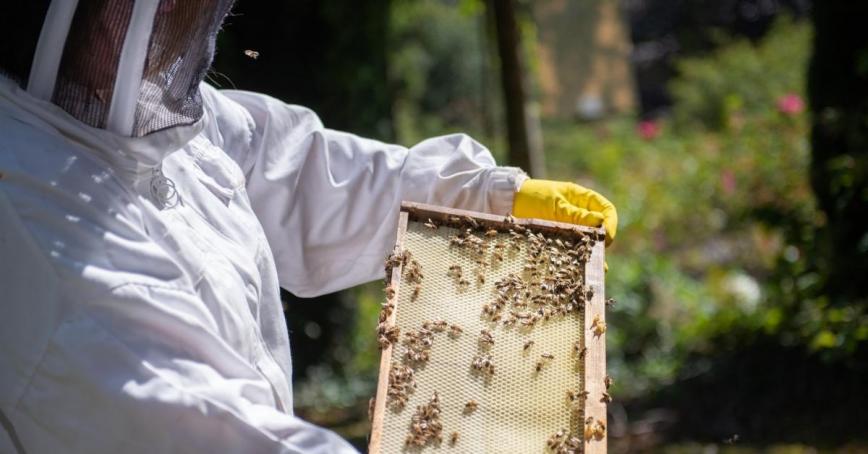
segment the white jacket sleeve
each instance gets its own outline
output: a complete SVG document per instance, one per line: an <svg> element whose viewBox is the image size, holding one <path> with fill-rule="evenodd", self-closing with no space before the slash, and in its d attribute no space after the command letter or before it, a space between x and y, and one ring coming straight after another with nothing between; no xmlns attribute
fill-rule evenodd
<svg viewBox="0 0 868 454"><path fill-rule="evenodd" d="M456 134L426 140L411 148L388 144L325 128L312 111L259 94L237 91L214 92L209 94L218 111L241 107L252 128L246 153L235 156L247 176L247 189L254 209L263 226L275 257L282 286L301 296L315 296L383 277L383 260L394 245L400 201L412 201L506 215L511 211L514 193L525 177L521 169L496 166L490 151L466 135Z"/></svg>

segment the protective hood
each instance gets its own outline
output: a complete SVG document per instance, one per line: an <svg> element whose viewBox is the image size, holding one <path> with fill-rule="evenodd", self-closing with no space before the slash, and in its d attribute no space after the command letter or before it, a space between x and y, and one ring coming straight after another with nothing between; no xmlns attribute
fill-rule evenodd
<svg viewBox="0 0 868 454"><path fill-rule="evenodd" d="M157 131L197 122L204 115L199 87L213 59L217 32L233 0L33 0L25 2L12 2L0 21L1 33L0 71L11 77L34 98L51 102L88 126L106 130L124 137L142 137ZM7 36L13 30L16 36Z"/></svg>

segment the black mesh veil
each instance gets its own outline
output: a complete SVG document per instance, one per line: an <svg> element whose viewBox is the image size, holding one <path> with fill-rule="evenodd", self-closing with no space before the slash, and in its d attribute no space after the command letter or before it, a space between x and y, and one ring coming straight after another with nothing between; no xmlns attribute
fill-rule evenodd
<svg viewBox="0 0 868 454"><path fill-rule="evenodd" d="M91 126L105 128L119 62L121 51L131 17L133 6L133 0L87 0L79 2L69 30L57 75L52 101L81 121Z"/></svg>
<svg viewBox="0 0 868 454"><path fill-rule="evenodd" d="M51 1L12 2L19 13L16 36L5 36L7 29L0 29L1 40L0 71L10 76L30 91L27 79L33 80L30 67L37 68L34 58L39 56L39 49L52 47L44 43L35 44L40 39L63 48L56 74L40 74L53 80L53 90L49 88L50 100L84 123L97 128L107 128L126 135L137 137L175 126L192 124L201 118L203 111L198 86L205 76L215 52L216 35L225 16L231 7L233 0L78 0L71 18L67 16L68 32L58 40L49 29L40 35ZM5 13L0 24L11 23L10 15Z"/></svg>
<svg viewBox="0 0 868 454"><path fill-rule="evenodd" d="M231 5L232 0L161 0L158 13L154 21L135 119L134 135L138 136L177 125L193 123L202 116L202 103L198 87L210 66L215 52L216 36L220 26Z"/></svg>

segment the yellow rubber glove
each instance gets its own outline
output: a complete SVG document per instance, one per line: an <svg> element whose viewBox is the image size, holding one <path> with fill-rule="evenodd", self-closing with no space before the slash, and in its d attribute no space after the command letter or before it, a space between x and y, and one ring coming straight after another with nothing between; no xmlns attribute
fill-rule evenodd
<svg viewBox="0 0 868 454"><path fill-rule="evenodd" d="M606 245L610 245L616 235L618 219L616 208L611 202L601 195L594 191L573 183L534 179L528 179L521 186L514 199L513 208L513 216L527 218L536 218L595 227L604 226L606 233Z"/></svg>

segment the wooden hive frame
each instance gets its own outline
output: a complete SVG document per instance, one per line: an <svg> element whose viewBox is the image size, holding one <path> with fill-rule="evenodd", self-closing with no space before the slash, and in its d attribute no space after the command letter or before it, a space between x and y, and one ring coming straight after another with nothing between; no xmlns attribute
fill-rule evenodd
<svg viewBox="0 0 868 454"><path fill-rule="evenodd" d="M593 296L585 302L583 321L585 333L596 333L582 336L584 352L581 382L589 397L582 401L581 417L606 425L606 399L600 396L606 396L607 386L605 340L605 330L600 333L594 323L605 322L604 261L604 230L600 229L534 219L519 219L416 203L403 202L399 217L395 251L402 251L410 222L425 222L430 219L437 223L447 224L456 218L471 218L484 227L503 231L518 225L539 233L580 236L590 236L595 239L590 259L585 265L585 286L594 289ZM382 350L376 396L372 408L372 429L368 452L375 454L383 453L384 424L387 410L387 394L390 371L392 367L393 345L389 344ZM398 264L391 269L390 287L395 290L387 296L386 304L392 305L393 309L384 319L387 326L395 326L398 310L398 302L401 289L402 265ZM588 427L583 438L583 453L605 453L607 449L606 436L587 436Z"/></svg>

